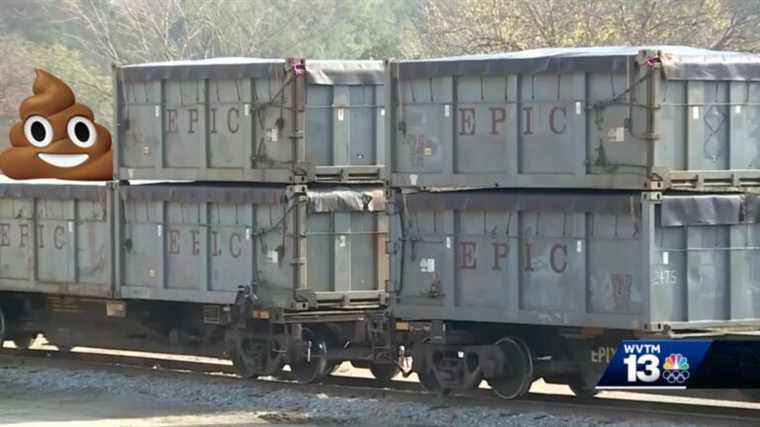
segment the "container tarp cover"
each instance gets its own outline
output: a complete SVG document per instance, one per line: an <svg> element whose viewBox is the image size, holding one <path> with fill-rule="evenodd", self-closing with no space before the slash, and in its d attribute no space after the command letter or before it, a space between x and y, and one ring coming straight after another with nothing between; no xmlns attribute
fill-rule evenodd
<svg viewBox="0 0 760 427"><path fill-rule="evenodd" d="M642 51L658 51L666 79L679 80L760 80L760 55L737 52L700 49L683 46L643 46L635 47L547 48L505 53L461 56L423 60L399 61L400 79L429 78L450 75L487 75L553 73L568 73L577 71L599 73L619 73L626 72L632 59Z"/></svg>
<svg viewBox="0 0 760 427"><path fill-rule="evenodd" d="M667 227L710 225L729 225L747 223L760 223L760 196L752 194L733 194L731 195L704 195L670 196L664 197L661 210L661 225Z"/></svg>
<svg viewBox="0 0 760 427"><path fill-rule="evenodd" d="M198 185L193 183L181 184L156 184L125 186L121 187L120 193L125 200L145 202L162 201L184 203L207 203L270 205L282 204L287 202L287 193L285 188L281 187L259 186L211 185Z"/></svg>
<svg viewBox="0 0 760 427"><path fill-rule="evenodd" d="M601 200L596 194L551 192L534 193L524 192L511 192L495 190L480 190L476 191L426 192L420 192L403 195L395 203L402 203L407 212L455 210L459 211L476 210L491 211L489 210L576 212L592 212L612 214L629 214L637 216L640 208L640 194L622 194L608 195Z"/></svg>
<svg viewBox="0 0 760 427"><path fill-rule="evenodd" d="M451 210L464 211L492 211L531 211L584 212L638 216L641 205L641 193L606 194L603 198L591 193L574 193L552 192L537 193L491 190L480 190L476 191L420 192L397 195L396 203L401 204L406 212L441 211ZM669 195L663 197L660 212L661 225L667 227L710 225L728 225L760 222L760 196L753 194L721 194L717 195Z"/></svg>
<svg viewBox="0 0 760 427"><path fill-rule="evenodd" d="M193 204L204 203L271 205L287 204L293 194L288 192L287 187L262 185L256 186L242 186L238 184L213 184L175 183L173 184L152 184L123 186L120 190L123 199L132 201L147 202L155 202L159 201ZM360 211L383 211L385 207L385 195L382 188L344 188L309 190L306 194L310 209L314 212Z"/></svg>
<svg viewBox="0 0 760 427"><path fill-rule="evenodd" d="M358 211L384 211L386 203L384 190L381 188L365 188L359 189L337 188L328 190L312 190L308 191L309 209L314 212Z"/></svg>
<svg viewBox="0 0 760 427"><path fill-rule="evenodd" d="M119 68L120 78L128 82L137 81L167 80L240 79L251 78L284 77L288 71L286 59L274 59L233 57L231 58L218 58L199 60L189 60L127 65ZM384 65L382 61L366 60L305 60L306 75L310 83L322 85L342 84L349 85L384 84Z"/></svg>
<svg viewBox="0 0 760 427"><path fill-rule="evenodd" d="M23 199L32 199L37 198L41 199L65 201L66 200L84 200L105 202L111 189L105 185L73 185L63 184L59 185L55 184L0 184L0 198Z"/></svg>

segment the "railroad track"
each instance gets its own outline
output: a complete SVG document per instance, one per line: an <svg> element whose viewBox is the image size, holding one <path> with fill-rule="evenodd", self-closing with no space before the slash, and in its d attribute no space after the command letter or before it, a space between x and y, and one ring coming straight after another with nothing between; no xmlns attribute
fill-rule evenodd
<svg viewBox="0 0 760 427"><path fill-rule="evenodd" d="M285 371L276 378L266 378L253 381L275 387L299 387L305 392L328 392L352 396L363 395L373 397L394 395L407 400L423 401L438 406L476 405L492 407L508 407L515 409L568 412L581 414L588 413L617 416L624 413L644 421L654 418L676 422L703 423L707 425L760 425L760 403L730 400L714 400L699 392L699 397L690 396L623 392L605 392L602 397L586 400L576 398L568 393L532 392L524 398L514 401L504 401L494 396L490 390L482 388L459 394L454 397L437 396L427 392L416 382L411 380L395 380L386 386L379 385L372 378L338 373L329 377L321 385L305 385L296 383L289 372ZM224 360L189 356L146 354L89 348L66 352L57 351L54 347L45 346L37 349L21 349L3 348L0 355L13 358L46 359L100 367L152 370L198 375L210 375L230 381L239 381L230 362Z"/></svg>

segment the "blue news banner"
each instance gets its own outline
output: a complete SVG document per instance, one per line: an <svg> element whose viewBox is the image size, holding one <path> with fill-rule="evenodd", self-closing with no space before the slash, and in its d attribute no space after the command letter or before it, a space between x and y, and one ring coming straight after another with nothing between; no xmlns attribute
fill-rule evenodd
<svg viewBox="0 0 760 427"><path fill-rule="evenodd" d="M675 389L698 388L760 388L760 341L681 340L626 340L621 343L598 385L597 389Z"/></svg>

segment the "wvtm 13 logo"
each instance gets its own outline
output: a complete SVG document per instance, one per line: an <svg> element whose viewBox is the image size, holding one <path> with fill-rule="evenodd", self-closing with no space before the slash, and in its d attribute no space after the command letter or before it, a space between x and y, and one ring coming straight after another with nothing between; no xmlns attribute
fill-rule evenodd
<svg viewBox="0 0 760 427"><path fill-rule="evenodd" d="M704 352L707 347L701 342L683 342L662 340L646 342L642 341L623 341L598 384L597 389L623 389L628 388L651 389L685 389L704 356Z"/></svg>

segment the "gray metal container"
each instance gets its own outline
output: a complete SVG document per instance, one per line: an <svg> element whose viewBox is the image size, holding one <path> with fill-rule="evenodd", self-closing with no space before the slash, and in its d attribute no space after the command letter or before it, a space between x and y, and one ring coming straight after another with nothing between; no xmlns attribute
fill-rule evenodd
<svg viewBox="0 0 760 427"><path fill-rule="evenodd" d="M122 180L143 179L296 183L325 181L362 182L382 180L385 153L384 140L383 62L379 61L347 61L223 58L210 60L172 62L124 66L114 70L116 139L115 162L116 177Z"/></svg>
<svg viewBox="0 0 760 427"><path fill-rule="evenodd" d="M95 185L0 184L0 291L34 292L75 296L113 297L112 260L112 187L103 184Z"/></svg>
<svg viewBox="0 0 760 427"><path fill-rule="evenodd" d="M602 48L544 49L504 54L393 62L387 67L386 96L389 100L387 157L390 163L391 185L399 187L651 189L686 188L702 190L760 185L760 56L680 47L655 48Z"/></svg>
<svg viewBox="0 0 760 427"><path fill-rule="evenodd" d="M391 286L396 294L392 310L399 319L492 322L560 326L595 327L653 331L726 328L760 324L760 197L752 195L665 195L654 193L511 192L503 190L483 190L466 192L418 193L397 196L391 227Z"/></svg>
<svg viewBox="0 0 760 427"><path fill-rule="evenodd" d="M240 286L251 286L256 296L255 303L261 307L299 310L330 307L376 307L385 304L389 261L385 251L387 239L387 217L384 212L385 198L382 188L351 188L307 189L302 186L262 186L171 184L120 186L117 208L119 234L117 287L122 298L227 304L233 303Z"/></svg>

